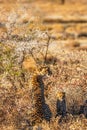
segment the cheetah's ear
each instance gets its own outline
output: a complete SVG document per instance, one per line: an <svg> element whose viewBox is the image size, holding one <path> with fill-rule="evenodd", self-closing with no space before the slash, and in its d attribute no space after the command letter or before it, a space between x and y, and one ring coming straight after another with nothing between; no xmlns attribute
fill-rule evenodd
<svg viewBox="0 0 87 130"><path fill-rule="evenodd" d="M42 67L38 67L38 70L39 72L42 71L43 68Z"/></svg>
<svg viewBox="0 0 87 130"><path fill-rule="evenodd" d="M63 92L63 98L65 98L65 92Z"/></svg>

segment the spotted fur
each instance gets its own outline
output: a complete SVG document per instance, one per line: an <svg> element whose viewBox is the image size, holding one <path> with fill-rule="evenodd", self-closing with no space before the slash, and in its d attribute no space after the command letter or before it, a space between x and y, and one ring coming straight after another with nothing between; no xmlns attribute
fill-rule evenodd
<svg viewBox="0 0 87 130"><path fill-rule="evenodd" d="M57 109L57 116L60 115L62 115L64 117L66 114L66 106L65 93L63 92L58 92L57 95L57 105L56 103L57 107L56 105Z"/></svg>
<svg viewBox="0 0 87 130"><path fill-rule="evenodd" d="M47 74L48 72L47 68L45 66L44 68L40 68L39 71L34 72L33 76L32 77L31 83L32 87L32 122L33 124L38 123L40 123L44 117L43 107L44 101L45 103L44 94L44 88L43 90L44 86L44 85L42 81L43 75Z"/></svg>

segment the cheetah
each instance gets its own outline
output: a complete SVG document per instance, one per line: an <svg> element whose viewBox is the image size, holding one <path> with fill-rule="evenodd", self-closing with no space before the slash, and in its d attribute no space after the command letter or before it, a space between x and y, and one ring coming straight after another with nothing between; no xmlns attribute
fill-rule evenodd
<svg viewBox="0 0 87 130"><path fill-rule="evenodd" d="M66 114L66 103L65 96L65 92L58 92L57 95L57 101L56 105L57 111L57 115L55 116L62 115L63 118Z"/></svg>
<svg viewBox="0 0 87 130"><path fill-rule="evenodd" d="M45 75L48 75L48 67L42 67L40 68L34 72L34 73L31 80L32 90L32 107L31 116L32 122L31 120L32 124L39 123L43 120L44 116L44 108L45 104L44 91L44 85L42 80Z"/></svg>

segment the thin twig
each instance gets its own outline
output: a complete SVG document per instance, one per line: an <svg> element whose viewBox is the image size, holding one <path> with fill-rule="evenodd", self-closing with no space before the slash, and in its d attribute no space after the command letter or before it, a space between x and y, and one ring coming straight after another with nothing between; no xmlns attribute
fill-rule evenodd
<svg viewBox="0 0 87 130"><path fill-rule="evenodd" d="M48 39L47 42L46 46L47 45L46 51L44 59L44 65L46 63L47 59L48 51L50 42L50 38L51 38L48 34L47 32Z"/></svg>

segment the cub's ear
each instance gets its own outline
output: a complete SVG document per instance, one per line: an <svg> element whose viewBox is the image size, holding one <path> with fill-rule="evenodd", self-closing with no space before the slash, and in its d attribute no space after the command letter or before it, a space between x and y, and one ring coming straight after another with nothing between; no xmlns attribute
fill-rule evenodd
<svg viewBox="0 0 87 130"><path fill-rule="evenodd" d="M65 92L63 92L63 98L65 98Z"/></svg>

